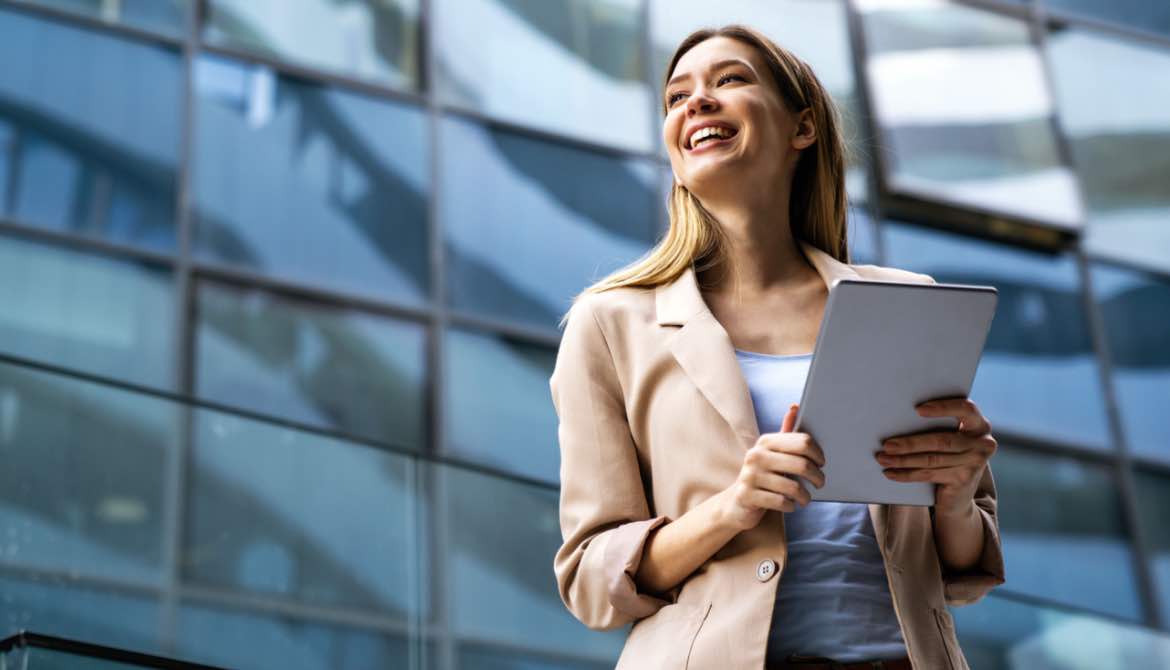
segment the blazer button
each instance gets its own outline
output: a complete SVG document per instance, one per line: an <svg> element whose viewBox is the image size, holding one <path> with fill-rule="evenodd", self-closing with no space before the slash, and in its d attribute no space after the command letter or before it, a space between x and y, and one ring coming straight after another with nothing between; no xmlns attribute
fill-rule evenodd
<svg viewBox="0 0 1170 670"><path fill-rule="evenodd" d="M756 572L757 579L761 582L766 582L772 578L776 573L776 565L774 561L770 559L764 559L758 564Z"/></svg>

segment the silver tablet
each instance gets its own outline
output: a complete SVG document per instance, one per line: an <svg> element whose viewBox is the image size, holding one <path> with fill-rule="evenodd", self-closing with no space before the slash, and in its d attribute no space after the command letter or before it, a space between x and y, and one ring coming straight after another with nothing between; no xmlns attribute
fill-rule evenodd
<svg viewBox="0 0 1170 670"><path fill-rule="evenodd" d="M930 505L934 504L934 484L922 482L896 482L886 478L874 456L884 439L898 435L957 428L957 420L951 417L920 417L914 406L934 398L969 395L995 309L997 294L995 287L949 284L931 284L843 279L831 287L794 429L809 433L826 454L826 486L819 490L806 484L814 500L829 501Z"/></svg>

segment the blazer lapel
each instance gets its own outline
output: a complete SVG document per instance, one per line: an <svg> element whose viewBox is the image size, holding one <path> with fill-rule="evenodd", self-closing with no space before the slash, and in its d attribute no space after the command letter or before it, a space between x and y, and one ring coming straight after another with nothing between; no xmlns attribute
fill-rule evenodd
<svg viewBox="0 0 1170 670"><path fill-rule="evenodd" d="M749 391L739 366L730 337L708 308L700 293L693 267L689 267L672 283L657 286L655 298L658 324L664 326L681 326L668 343L669 348L683 370L707 400L733 429L743 442L745 449L751 447L759 437L759 431ZM852 268L806 242L800 241L798 245L830 290L839 279L859 277Z"/></svg>

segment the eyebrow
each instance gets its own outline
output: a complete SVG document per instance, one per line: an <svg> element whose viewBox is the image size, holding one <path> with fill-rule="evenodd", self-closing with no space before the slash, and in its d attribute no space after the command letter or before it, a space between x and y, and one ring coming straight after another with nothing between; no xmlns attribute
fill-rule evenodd
<svg viewBox="0 0 1170 670"><path fill-rule="evenodd" d="M745 67L754 74L754 68L748 63L741 59L733 58L731 59L725 59L712 64L708 70L709 71L717 70L732 64L741 65ZM691 75L684 73L671 78L668 82L666 88L669 88L678 82L687 78Z"/></svg>

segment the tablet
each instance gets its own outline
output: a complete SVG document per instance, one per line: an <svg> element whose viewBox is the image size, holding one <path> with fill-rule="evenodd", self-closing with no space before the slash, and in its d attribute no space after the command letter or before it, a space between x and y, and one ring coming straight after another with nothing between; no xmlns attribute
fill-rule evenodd
<svg viewBox="0 0 1170 670"><path fill-rule="evenodd" d="M934 284L842 279L831 288L802 396L794 430L808 433L824 452L826 485L820 490L807 484L813 500L918 505L934 505L934 484L927 482L896 482L886 478L874 456L884 439L898 435L955 429L959 421L952 417L920 417L914 409L918 403L941 397L968 397L994 313L997 297L995 287L951 284Z"/></svg>

